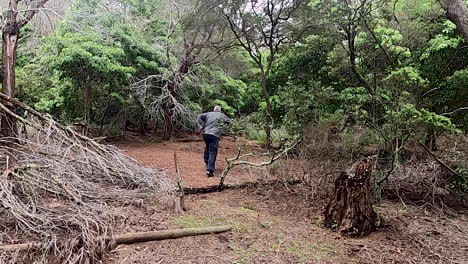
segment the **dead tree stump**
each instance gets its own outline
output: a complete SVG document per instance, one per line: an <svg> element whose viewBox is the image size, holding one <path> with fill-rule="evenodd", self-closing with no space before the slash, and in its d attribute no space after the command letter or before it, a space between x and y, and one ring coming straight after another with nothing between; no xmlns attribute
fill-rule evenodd
<svg viewBox="0 0 468 264"><path fill-rule="evenodd" d="M364 159L353 166L349 172L342 172L336 181L334 191L324 213L325 217L325 227L339 230L343 235L350 236L364 236L369 234L376 229L377 214L374 212L371 201L373 192L372 175L372 162L368 159ZM354 176L352 172L355 167Z"/></svg>

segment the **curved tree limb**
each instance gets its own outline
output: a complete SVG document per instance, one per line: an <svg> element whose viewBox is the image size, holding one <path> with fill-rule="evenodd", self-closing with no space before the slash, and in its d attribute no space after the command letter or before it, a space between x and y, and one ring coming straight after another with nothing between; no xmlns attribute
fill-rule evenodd
<svg viewBox="0 0 468 264"><path fill-rule="evenodd" d="M223 189L225 179L229 173L232 168L239 165L245 165L253 167L261 167L270 165L277 160L285 155L290 151L296 147L301 141L302 143L302 138L301 138L294 141L291 145L280 150L272 154L269 160L258 163L242 160L240 159L250 156L256 156L250 153L249 154L241 155L241 150L239 147L236 157L229 159L226 158L227 166L223 171L221 177L218 187L219 190Z"/></svg>
<svg viewBox="0 0 468 264"><path fill-rule="evenodd" d="M462 178L460 174L459 174L445 163L441 160L432 152L423 144L421 143L419 143L419 146L425 150L430 156L434 158L434 160L442 166L446 168L448 170L455 176Z"/></svg>

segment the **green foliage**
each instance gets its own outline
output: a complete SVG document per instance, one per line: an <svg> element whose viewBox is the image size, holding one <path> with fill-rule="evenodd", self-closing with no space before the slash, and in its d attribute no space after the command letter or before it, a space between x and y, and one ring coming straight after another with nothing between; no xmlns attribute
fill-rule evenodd
<svg viewBox="0 0 468 264"><path fill-rule="evenodd" d="M267 79L274 128L277 133L276 140L303 132L305 127L334 115L343 119L338 121L341 131L347 131L347 127L358 125L374 130L372 139L389 146L393 141L422 140L431 129L439 134L468 131L468 116L465 111L450 112L465 106L468 99L468 49L456 26L437 12L439 7L429 0L410 0L377 4L373 1L354 3L326 0L314 0L294 14L294 21L281 29L285 36L296 36L300 27L308 26L301 36L289 45L281 45L272 59L267 49L261 48L259 54L263 63L271 59L273 63ZM103 11L101 0L79 0L66 16L80 24L79 32L71 25L63 24L54 32L40 41L37 49L21 49L18 59L17 78L19 97L36 108L66 120L81 119L84 113L83 100L85 90L92 91L92 121L101 125L114 122L118 115L144 122L148 115L137 94L126 88L134 81L153 75L170 78L176 69L179 58L190 46L191 37L201 37L200 30L212 29L212 35L234 37L222 29L224 19L215 12L207 12L213 5L218 7L217 1L187 2L186 8L194 7L179 23L171 24L175 15L172 1L152 1L118 0L112 10ZM181 85L184 93L175 95L195 112L210 111L214 105L221 105L225 113L232 117L243 117L237 126L249 137L259 141L264 141L266 103L260 83L260 71L248 53L243 48L234 48L207 62L197 61ZM26 45L34 37L32 26L22 29L21 45ZM214 50L202 51L195 45L196 55L201 57ZM354 44L354 69L351 62L350 41ZM269 21L253 21L254 15L250 14L247 23L265 23ZM144 92L159 94L161 90L149 88ZM343 32L354 29L351 39Z"/></svg>
<svg viewBox="0 0 468 264"><path fill-rule="evenodd" d="M50 71L55 73L64 81L70 82L73 84L63 87L62 91L68 116L73 119L82 117L85 111L83 101L77 98L84 98L88 96L108 98L110 94L121 90L135 72L134 68L123 65L124 53L123 49L103 42L97 35L90 33L85 34L83 33L71 32L65 27L63 31L49 37L46 41L43 47L44 56L40 64L48 66ZM93 95L86 95L86 90L92 91ZM50 89L60 90L60 87L54 87Z"/></svg>
<svg viewBox="0 0 468 264"><path fill-rule="evenodd" d="M400 111L389 110L386 115L387 123L385 126L387 129L394 130L393 135L398 137L411 136L415 136L418 131L421 131L421 128L430 128L438 131L452 133L460 133L462 132L453 125L450 119L446 117L438 115L425 109L419 109L415 106L411 104L403 104L399 110Z"/></svg>
<svg viewBox="0 0 468 264"><path fill-rule="evenodd" d="M64 78L69 78L78 84L83 81L100 82L106 82L110 84L116 84L128 79L135 70L133 68L124 66L119 61L124 55L123 49L106 45L100 41L98 36L94 36L90 33L86 34L69 32L62 34L58 34L48 39L49 45L45 45L45 52L52 55L44 58L44 62L48 64L53 69L60 71L60 76Z"/></svg>
<svg viewBox="0 0 468 264"><path fill-rule="evenodd" d="M440 111L445 113L450 112L459 108L466 107L466 104L468 96L468 69L464 69L456 71L453 75L446 78L441 85L440 91L438 91L433 96L437 96L437 100L435 104L436 108ZM465 111L461 111L450 115L451 118L458 126L468 132L468 116Z"/></svg>
<svg viewBox="0 0 468 264"><path fill-rule="evenodd" d="M326 87L317 82L311 82L306 85L290 85L292 86L281 87L274 105L274 109L273 113L282 118L281 123L286 127L288 131L294 134L301 134L306 124L315 122L324 114L333 112L336 108L335 102L337 98L337 94L332 87Z"/></svg>
<svg viewBox="0 0 468 264"><path fill-rule="evenodd" d="M46 75L40 75L45 73L39 71L44 69L42 65L32 62L24 67L18 67L16 72L17 74L17 86L19 91L20 91L18 96L25 102L32 105L36 109L40 111L49 113L59 117L65 104L65 98L63 92L68 89L72 89L73 85L69 80L61 79L56 72Z"/></svg>
<svg viewBox="0 0 468 264"><path fill-rule="evenodd" d="M450 182L449 187L454 190L463 192L468 194L468 169L463 167L457 168L457 173L462 177L454 177L452 181Z"/></svg>
<svg viewBox="0 0 468 264"><path fill-rule="evenodd" d="M433 38L429 40L428 46L422 50L419 67L422 75L430 82L424 92L427 92L426 99L432 111L443 113L450 112L462 107L465 107L468 96L467 84L467 70L468 50L464 45L463 39L458 33L454 24L444 19L437 23L437 33ZM450 115L453 122L458 126L468 132L468 119L463 111Z"/></svg>
<svg viewBox="0 0 468 264"><path fill-rule="evenodd" d="M300 46L286 51L282 56L278 58L272 70L271 76L268 79L268 84L273 92L271 99L273 109L272 114L276 124L284 125L289 132L295 134L302 133L304 126L311 122L316 122L318 118L321 114L334 112L337 108L337 94L334 88L328 85L333 84L326 72L325 68L328 52L334 47L329 39L318 37L320 36L312 35L304 39L304 46ZM260 104L261 111L263 104Z"/></svg>
<svg viewBox="0 0 468 264"><path fill-rule="evenodd" d="M456 29L456 25L451 22L447 20L443 23L443 28L441 33L436 35L433 39L429 40L429 48L425 49L421 56L421 60L427 59L434 53L442 51L446 49L451 49L456 48L463 42L463 38L458 35L453 36L453 34Z"/></svg>
<svg viewBox="0 0 468 264"><path fill-rule="evenodd" d="M162 50L155 48L151 46L151 40L146 37L143 32L129 25L123 24L117 24L112 27L111 36L115 46L120 47L124 52L123 59L123 64L132 66L135 70L134 77L143 78L149 75L164 72L165 70L164 66L161 62L164 55Z"/></svg>
<svg viewBox="0 0 468 264"><path fill-rule="evenodd" d="M229 116L233 117L239 114L240 109L244 106L243 98L246 94L247 86L243 81L232 78L228 76L220 69L213 67L200 66L195 69L195 75L191 77L187 85L190 92L188 96L193 105L198 105L199 111L211 111L215 105L220 105L225 113Z"/></svg>
<svg viewBox="0 0 468 264"><path fill-rule="evenodd" d="M235 120L231 126L232 131L237 135L245 137L251 140L255 140L261 143L261 144L266 142L266 136L262 126L263 122L261 121L263 118L262 114L257 112L258 113L253 113L249 115Z"/></svg>
<svg viewBox="0 0 468 264"><path fill-rule="evenodd" d="M380 45L390 54L388 55L394 56L400 63L402 59L409 58L411 55L409 48L401 46L403 40L403 36L398 30L390 28L385 27L381 25L377 25L374 31L380 41ZM379 46L377 43L374 47L377 49Z"/></svg>

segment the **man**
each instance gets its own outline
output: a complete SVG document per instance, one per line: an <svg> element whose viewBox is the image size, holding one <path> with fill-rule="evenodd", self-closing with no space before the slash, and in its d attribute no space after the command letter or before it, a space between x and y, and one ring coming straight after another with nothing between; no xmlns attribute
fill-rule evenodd
<svg viewBox="0 0 468 264"><path fill-rule="evenodd" d="M214 177L215 164L217 156L219 141L223 132L223 127L226 123L230 123L231 121L226 115L221 112L221 107L218 105L214 107L213 112L208 112L200 115L199 114L197 118L199 125L199 130L203 135L204 140L206 145L204 153L204 160L206 165L208 177Z"/></svg>

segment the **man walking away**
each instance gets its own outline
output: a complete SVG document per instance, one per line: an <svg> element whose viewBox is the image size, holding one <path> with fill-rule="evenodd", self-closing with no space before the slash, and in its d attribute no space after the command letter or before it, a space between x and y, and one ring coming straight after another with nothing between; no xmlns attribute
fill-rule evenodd
<svg viewBox="0 0 468 264"><path fill-rule="evenodd" d="M232 122L226 115L221 112L221 107L217 105L214 108L213 112L209 112L198 115L197 119L199 124L199 129L202 134L206 145L204 153L204 161L206 165L208 177L214 177L215 164L217 156L218 151L219 141L223 132L223 128L225 124Z"/></svg>

